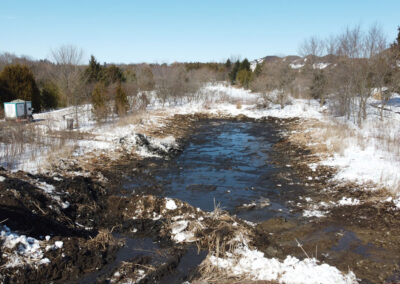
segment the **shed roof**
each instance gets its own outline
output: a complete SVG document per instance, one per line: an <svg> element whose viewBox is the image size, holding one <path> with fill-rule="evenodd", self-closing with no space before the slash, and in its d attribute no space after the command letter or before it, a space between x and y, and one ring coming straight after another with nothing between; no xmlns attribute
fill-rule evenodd
<svg viewBox="0 0 400 284"><path fill-rule="evenodd" d="M16 100L11 101L11 103L24 103L25 101L20 99L16 99Z"/></svg>

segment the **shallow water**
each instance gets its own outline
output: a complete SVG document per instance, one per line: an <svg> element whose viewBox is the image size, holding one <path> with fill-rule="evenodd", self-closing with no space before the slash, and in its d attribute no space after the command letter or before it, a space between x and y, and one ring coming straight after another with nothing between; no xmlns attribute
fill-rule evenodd
<svg viewBox="0 0 400 284"><path fill-rule="evenodd" d="M111 276L111 273L124 261L128 261L140 256L152 256L157 255L157 257L161 257L157 253L157 249L160 247L150 238L123 238L126 244L117 252L115 260L106 265L99 270L90 273L85 276L78 281L79 284L88 284L95 283L101 279ZM123 237L115 234L114 237L118 239Z"/></svg>
<svg viewBox="0 0 400 284"><path fill-rule="evenodd" d="M291 214L286 206L285 196L287 189L281 187L271 178L277 173L288 169L278 168L271 164L269 155L272 150L271 146L279 140L277 131L272 123L243 122L227 121L207 121L200 124L195 134L190 138L190 142L179 156L174 159L163 164L152 171L153 183L162 185L164 196L180 199L206 211L211 211L218 205L241 218L251 221L260 221L279 216L287 217ZM149 182L134 180L125 185L125 188L135 189L144 186L148 186ZM247 206L252 203L256 205L251 207ZM292 191L296 188L292 187Z"/></svg>
<svg viewBox="0 0 400 284"><path fill-rule="evenodd" d="M271 162L278 158L272 147L280 138L276 124L268 122L243 122L218 120L199 122L198 127L181 154L170 161L160 160L148 164L152 166L147 168L143 180L139 174L124 185L128 191L146 193L147 189L155 185L160 195L179 199L187 202L206 211L212 211L218 203L222 208L243 219L259 223L272 218L283 217L291 220L300 225L308 223L302 216L291 212L289 204L307 192L302 185L306 184L304 180L297 180L296 176L290 166L277 166ZM379 263L391 263L390 256L385 258L385 251L369 243L363 242L355 232L328 223L320 226L316 225L313 231L308 227L304 227L304 233L300 229L296 230L302 237L302 242L315 244L317 253L317 248L325 248L319 253L334 263L346 259L350 265L352 261L369 260ZM256 206L244 208L246 204L252 204ZM298 252L296 247L293 252ZM299 237L295 235L293 239Z"/></svg>

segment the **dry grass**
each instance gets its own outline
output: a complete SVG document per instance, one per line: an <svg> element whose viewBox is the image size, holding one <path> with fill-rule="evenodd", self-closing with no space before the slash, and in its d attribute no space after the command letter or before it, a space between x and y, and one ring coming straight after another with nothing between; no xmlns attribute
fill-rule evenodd
<svg viewBox="0 0 400 284"><path fill-rule="evenodd" d="M93 250L95 249L99 249L106 250L107 247L111 245L116 245L117 242L113 237L110 231L105 229L99 231L95 238L92 238L87 242L89 249Z"/></svg>
<svg viewBox="0 0 400 284"><path fill-rule="evenodd" d="M147 114L147 112L143 110L138 110L128 115L122 117L118 120L117 125L119 126L123 126L131 124L141 124L143 123L143 119L146 118Z"/></svg>

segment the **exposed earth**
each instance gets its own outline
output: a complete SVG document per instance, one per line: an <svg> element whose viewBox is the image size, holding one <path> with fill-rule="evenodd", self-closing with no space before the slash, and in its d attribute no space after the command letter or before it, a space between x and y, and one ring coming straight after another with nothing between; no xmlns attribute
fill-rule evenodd
<svg viewBox="0 0 400 284"><path fill-rule="evenodd" d="M291 131L299 129L304 120L267 118L255 120L244 116L232 117L197 115L176 115L163 126L138 137L136 147L141 147L158 156L143 158L130 151L118 159L103 154L61 159L43 174L37 175L0 169L0 226L38 240L42 253L28 263L13 265L10 260L16 255L15 248L6 249L2 246L0 265L0 280L5 283L132 283L233 282L248 283L239 277L226 275L221 278L203 262L208 253L220 255L232 249L234 236L239 232L251 239L251 246L268 256L283 260L288 254L299 258L314 257L320 261L336 267L343 272L353 271L361 283L400 283L400 213L391 202L382 201L388 194L383 190L360 190L357 184L336 184L330 180L336 169L320 166L312 167L308 165L318 162L318 155L304 143L290 135ZM163 137L174 136L178 141L173 148L157 147L150 142L149 137ZM16 243L28 248L30 244ZM195 234L188 233L189 226ZM75 174L84 172L85 176Z"/></svg>

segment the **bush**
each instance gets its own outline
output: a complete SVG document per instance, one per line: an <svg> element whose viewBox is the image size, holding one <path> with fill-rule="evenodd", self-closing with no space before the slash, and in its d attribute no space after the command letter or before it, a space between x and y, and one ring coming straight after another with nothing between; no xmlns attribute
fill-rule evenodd
<svg viewBox="0 0 400 284"><path fill-rule="evenodd" d="M121 84L119 84L116 90L115 99L115 110L118 115L121 116L125 115L127 113L129 106L129 104L127 96L125 91L122 87Z"/></svg>
<svg viewBox="0 0 400 284"><path fill-rule="evenodd" d="M237 74L236 79L237 81L240 85L241 86L245 88L248 88L250 82L252 77L252 72L245 69L241 69Z"/></svg>
<svg viewBox="0 0 400 284"><path fill-rule="evenodd" d="M58 107L59 103L60 93L58 88L57 85L51 82L48 82L43 85L41 92L41 107L44 109L54 109Z"/></svg>
<svg viewBox="0 0 400 284"><path fill-rule="evenodd" d="M12 65L6 66L0 74L1 96L3 102L10 101L16 99L20 99L28 101L32 101L32 104L35 111L40 111L41 103L40 92L36 84L33 74L29 68L25 65L15 64L17 65Z"/></svg>

